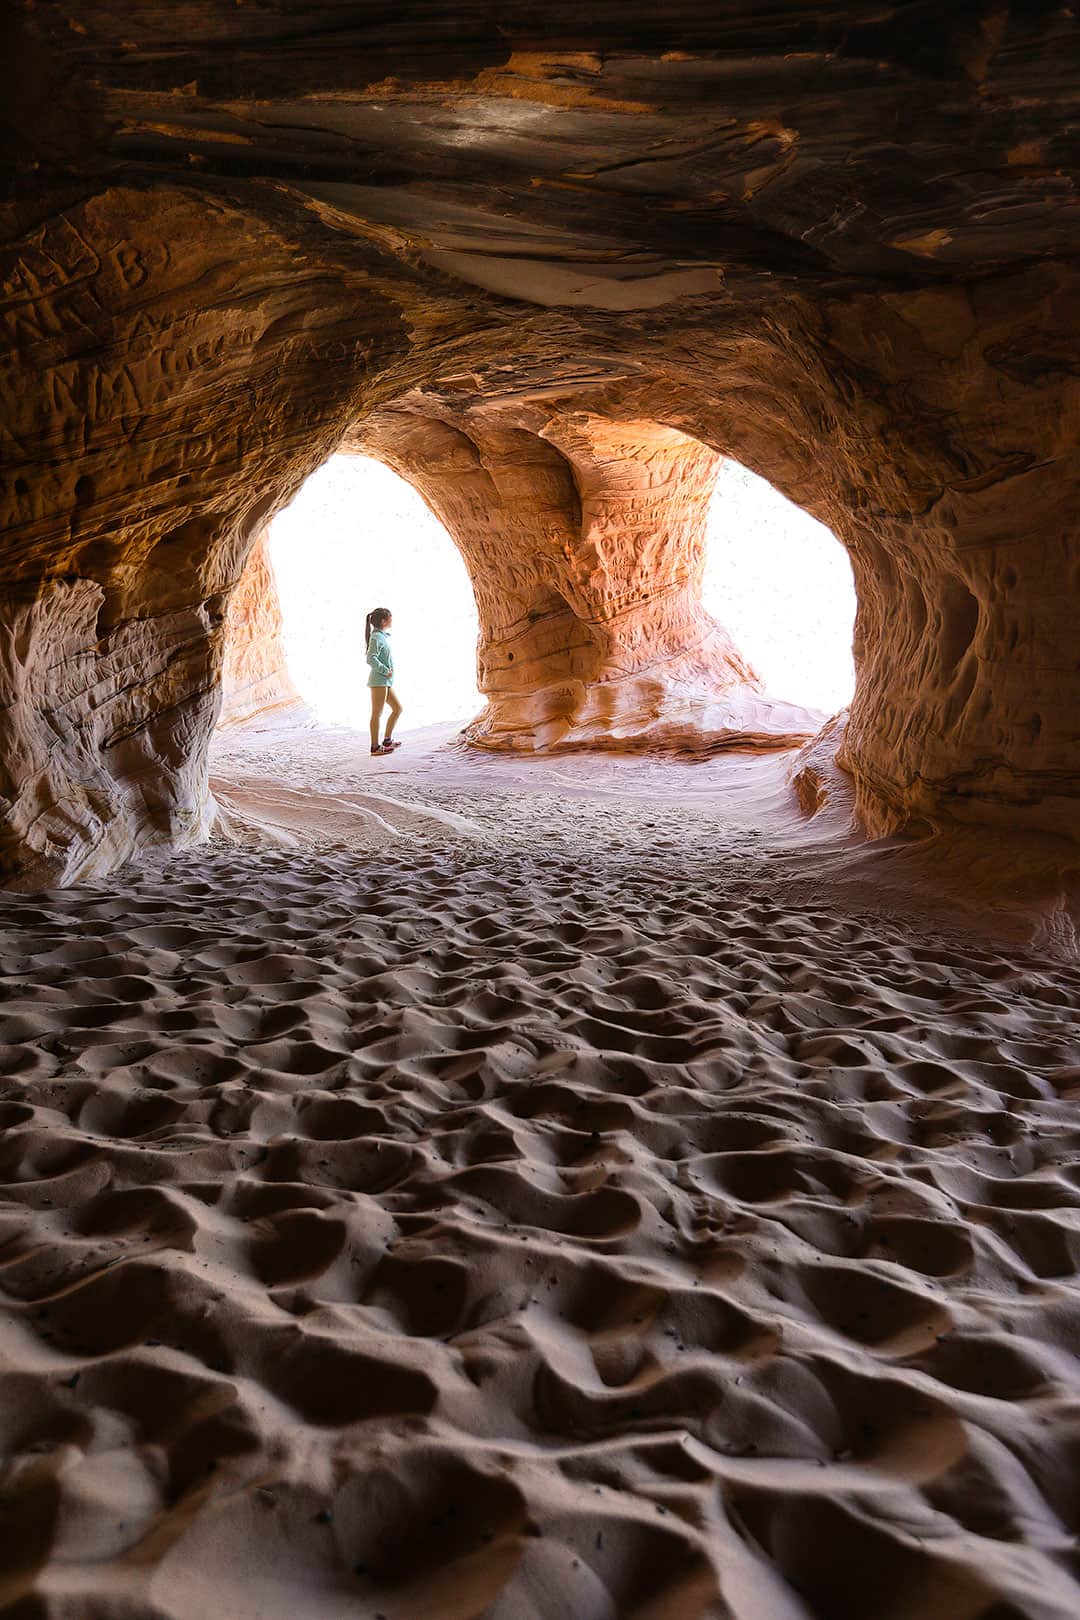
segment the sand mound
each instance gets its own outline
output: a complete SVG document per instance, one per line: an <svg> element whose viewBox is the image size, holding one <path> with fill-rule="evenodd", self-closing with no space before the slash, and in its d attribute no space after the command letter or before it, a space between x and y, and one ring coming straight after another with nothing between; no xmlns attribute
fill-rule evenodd
<svg viewBox="0 0 1080 1620"><path fill-rule="evenodd" d="M0 1031L0 1250L4 1551L0 1611L10 1615L493 1620L812 1620L1071 1620L1080 1610L1076 1563L1080 1301L1080 1068L1071 1025L1078 985L1071 968L837 907L776 899L769 846L735 823L709 845L685 791L638 800L581 785L496 795L437 789L435 768L395 764L376 791L402 802L465 817L481 838L429 816L405 849L284 853L228 847L144 865L118 886L0 899L5 984ZM301 815L284 793L269 819Z"/></svg>

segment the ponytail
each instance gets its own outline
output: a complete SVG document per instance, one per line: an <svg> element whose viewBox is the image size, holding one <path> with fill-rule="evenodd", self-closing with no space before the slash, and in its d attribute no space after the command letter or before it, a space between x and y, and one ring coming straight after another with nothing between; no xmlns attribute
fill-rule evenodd
<svg viewBox="0 0 1080 1620"><path fill-rule="evenodd" d="M366 614L365 627L365 651L369 645L374 629L382 629L391 615L389 609L378 607Z"/></svg>

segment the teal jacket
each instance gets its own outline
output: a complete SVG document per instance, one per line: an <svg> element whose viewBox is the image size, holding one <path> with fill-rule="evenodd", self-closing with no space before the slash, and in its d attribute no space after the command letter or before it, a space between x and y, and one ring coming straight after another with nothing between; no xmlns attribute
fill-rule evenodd
<svg viewBox="0 0 1080 1620"><path fill-rule="evenodd" d="M366 659L369 666L368 686L385 688L393 685L393 664L391 647L388 635L383 630L373 629L367 648Z"/></svg>

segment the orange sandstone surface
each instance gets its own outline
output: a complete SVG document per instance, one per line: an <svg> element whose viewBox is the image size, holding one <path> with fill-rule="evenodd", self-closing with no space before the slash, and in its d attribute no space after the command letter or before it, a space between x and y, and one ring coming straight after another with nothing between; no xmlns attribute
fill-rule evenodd
<svg viewBox="0 0 1080 1620"><path fill-rule="evenodd" d="M1076 1620L1080 1382L1077 975L1078 19L1064 3L584 3L34 0L2 20L0 487L0 1615L98 1620ZM315 733L291 690L264 534L310 473L338 450L378 457L414 484L462 552L477 597L482 711L460 737L438 731L374 760L362 735ZM858 599L851 711L828 718L773 699L700 597L705 506L722 456L735 457L831 528L850 555Z"/></svg>
<svg viewBox="0 0 1080 1620"><path fill-rule="evenodd" d="M46 2L12 18L7 53L19 134L8 142L5 216L4 524L0 857L10 882L65 882L103 873L150 844L198 842L209 822L205 753L219 703L228 599L267 520L331 451L352 442L400 467L444 518L471 567L485 627L480 670L489 705L472 734L486 748L773 745L806 737L817 722L761 700L745 662L699 608L700 520L713 452L730 452L830 526L850 551L858 589L857 688L842 752L866 831L927 833L953 823L1075 839L1075 504L1077 492L1075 215L1068 202L1075 24L1066 10L972 6L928 22L901 8L788 8L774 23L747 7L677 6L671 16L556 6L540 25L528 8L467 6L450 20L421 2L370 18L324 6L100 6Z"/></svg>

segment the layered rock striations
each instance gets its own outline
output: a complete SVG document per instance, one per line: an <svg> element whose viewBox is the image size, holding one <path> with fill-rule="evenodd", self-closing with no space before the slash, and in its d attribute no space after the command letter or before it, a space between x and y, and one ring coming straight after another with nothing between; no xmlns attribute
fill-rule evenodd
<svg viewBox="0 0 1080 1620"><path fill-rule="evenodd" d="M218 710L228 599L267 520L329 452L350 443L400 466L440 514L469 562L482 611L487 709L473 736L488 747L768 744L806 734L805 716L764 704L740 655L696 601L701 509L715 452L735 455L831 526L851 553L859 597L856 693L842 750L864 824L874 834L962 823L1074 836L1078 767L1074 730L1077 448L1076 20L1064 6L794 7L764 16L760 7L555 8L401 5L391 14L302 5L44 3L10 21L1 308L8 348L0 384L5 539L0 564L0 861L7 881L62 882L105 871L149 843L201 837L208 812L204 750Z"/></svg>
<svg viewBox="0 0 1080 1620"><path fill-rule="evenodd" d="M699 442L654 421L617 421L583 412L559 415L524 405L516 413L464 412L459 423L401 411L378 413L364 422L351 441L384 460L415 485L457 543L473 580L480 621L479 682L487 707L466 735L479 746L517 750L658 747L699 750L786 746L816 729L811 713L761 697L752 670L700 603L705 517L719 458Z"/></svg>
<svg viewBox="0 0 1080 1620"><path fill-rule="evenodd" d="M219 726L245 723L249 718L299 706L299 697L289 674L284 637L283 618L265 529L253 546L240 579L229 599L224 628L224 653L221 678L222 698Z"/></svg>

